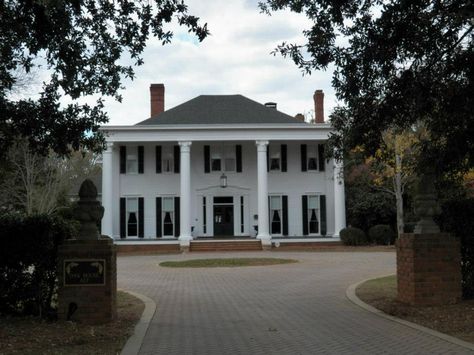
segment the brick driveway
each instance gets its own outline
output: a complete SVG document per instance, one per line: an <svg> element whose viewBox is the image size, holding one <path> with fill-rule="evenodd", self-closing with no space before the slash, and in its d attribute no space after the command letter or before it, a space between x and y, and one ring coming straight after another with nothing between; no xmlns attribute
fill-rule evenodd
<svg viewBox="0 0 474 355"><path fill-rule="evenodd" d="M468 350L418 331L376 316L357 307L345 298L345 290L351 284L366 278L395 272L395 254L385 252L377 253L321 252L252 252L248 253L225 253L119 257L118 262L119 287L147 295L157 303L157 310L141 348L141 354L322 354L468 354ZM301 262L295 264L255 267L230 268L182 269L160 268L157 263L166 260L182 260L190 258L221 257L234 257L239 256L256 256L294 258Z"/></svg>

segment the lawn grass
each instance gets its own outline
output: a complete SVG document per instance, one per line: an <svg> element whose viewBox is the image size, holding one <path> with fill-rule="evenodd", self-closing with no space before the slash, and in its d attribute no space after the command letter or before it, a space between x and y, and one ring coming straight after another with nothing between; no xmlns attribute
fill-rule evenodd
<svg viewBox="0 0 474 355"><path fill-rule="evenodd" d="M106 324L93 326L67 321L48 322L35 317L0 317L0 354L4 355L17 354L52 354L65 354L72 355L95 354L114 355L119 353L132 333L135 325L141 316L144 308L143 302L130 294L123 292L117 292L117 320Z"/></svg>
<svg viewBox="0 0 474 355"><path fill-rule="evenodd" d="M397 301L397 280L395 275L386 277L370 280L360 285L356 290L356 294L361 300L386 313L399 318L424 326L469 342L474 343L474 300L465 300L453 305L433 306L411 306Z"/></svg>
<svg viewBox="0 0 474 355"><path fill-rule="evenodd" d="M295 263L298 261L292 259L270 258L216 258L212 259L197 259L182 261L169 261L161 262L159 265L163 267L186 268L232 267L257 266L261 266L283 264Z"/></svg>
<svg viewBox="0 0 474 355"><path fill-rule="evenodd" d="M363 297L372 301L379 299L384 299L388 298L391 299L395 299L397 295L397 282L396 275L392 275L390 276L369 280L361 285L357 289L357 296L361 295Z"/></svg>

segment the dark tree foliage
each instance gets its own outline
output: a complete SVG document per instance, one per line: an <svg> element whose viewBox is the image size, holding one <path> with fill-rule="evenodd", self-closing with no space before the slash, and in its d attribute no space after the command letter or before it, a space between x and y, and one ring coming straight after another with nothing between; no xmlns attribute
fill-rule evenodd
<svg viewBox="0 0 474 355"><path fill-rule="evenodd" d="M460 240L461 248L461 263L462 281L463 297L466 299L474 299L474 220L472 217L474 214L474 199L462 199L456 198L454 199L445 201L442 205L443 213L439 216L438 221L443 231L449 232L455 235Z"/></svg>
<svg viewBox="0 0 474 355"><path fill-rule="evenodd" d="M61 155L79 147L94 148L103 140L98 131L99 126L109 120L103 110L103 97L110 96L120 101L121 79L134 77L133 67L143 63L141 55L150 36L158 37L164 44L171 40L172 34L163 27L175 17L179 24L186 27L202 41L208 33L206 25L200 26L198 18L188 14L186 5L180 0L71 0L0 0L0 156L11 143L14 136L20 135L28 137L33 148L42 153L51 148ZM39 64L48 69L51 76L43 85L39 99L13 99L11 93L18 81L18 73L28 72ZM90 96L99 97L94 105L81 104L74 101L81 97ZM63 96L70 98L73 103L61 107L58 100ZM123 64L131 59L132 65Z"/></svg>
<svg viewBox="0 0 474 355"><path fill-rule="evenodd" d="M332 0L267 0L260 4L261 9L268 13L282 9L289 9L298 13L304 13L314 24L304 32L307 42L303 44L283 43L274 51L292 59L306 74L316 70L325 69L332 63L335 68L333 83L337 97L343 104L332 114L331 121L336 131L330 139L340 154L358 145L363 145L367 154L373 154L381 143L381 132L388 128L408 128L422 121L430 133L430 139L422 143L423 157L421 162L424 166L436 164L437 171L451 172L462 171L474 165L474 50L474 7L471 0L415 0L411 1L391 0L340 1Z"/></svg>
<svg viewBox="0 0 474 355"><path fill-rule="evenodd" d="M386 192L386 190L380 190L374 182L373 177L361 151L351 151L345 161L344 171L345 189L347 213L347 225L359 228L368 233L370 228L379 224L385 224L396 228L396 219L395 196Z"/></svg>
<svg viewBox="0 0 474 355"><path fill-rule="evenodd" d="M12 214L12 215L0 215L0 241L3 245L0 249L0 315L10 314L37 315L47 318L55 314L55 304L58 282L58 247L64 240L76 237L76 222L62 219L57 216L38 215L26 217Z"/></svg>
<svg viewBox="0 0 474 355"><path fill-rule="evenodd" d="M396 214L394 197L384 192L372 189L367 183L360 181L347 182L346 185L347 225L359 228L367 232L373 226L379 224L396 225Z"/></svg>

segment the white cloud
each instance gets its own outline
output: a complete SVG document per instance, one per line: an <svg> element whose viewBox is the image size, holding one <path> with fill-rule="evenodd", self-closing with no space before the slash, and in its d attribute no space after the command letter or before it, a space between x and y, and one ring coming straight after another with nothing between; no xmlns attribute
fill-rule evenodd
<svg viewBox="0 0 474 355"><path fill-rule="evenodd" d="M123 100L121 104L108 99L106 106L110 119L109 125L132 125L149 117L149 87L151 83L165 83L165 109L171 108L202 94L241 94L262 103L270 101L277 102L279 110L291 115L301 112L308 112L314 108L312 96L315 89L323 89L325 93L325 111L327 116L336 103L331 83L332 71L315 72L310 76L303 76L300 70L290 60L269 54L281 42L304 42L302 30L309 27L310 23L303 15L286 12L279 12L269 16L260 13L255 2L246 0L230 0L226 1L210 0L188 0L189 13L200 17L203 22L207 22L211 35L199 44L185 29L173 24L169 25L175 35L171 44L164 46L158 41L151 39L144 53L145 64L136 69L136 80L125 82L126 89L123 93Z"/></svg>

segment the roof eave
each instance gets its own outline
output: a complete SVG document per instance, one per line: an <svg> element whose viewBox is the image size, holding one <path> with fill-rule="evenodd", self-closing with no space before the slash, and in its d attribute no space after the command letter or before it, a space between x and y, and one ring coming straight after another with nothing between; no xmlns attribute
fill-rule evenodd
<svg viewBox="0 0 474 355"><path fill-rule="evenodd" d="M299 123L273 123L271 124L204 124L166 125L165 124L159 125L110 125L102 126L98 129L101 131L142 131L165 130L217 130L242 129L246 130L263 129L291 129L331 130L334 128L328 123L309 124Z"/></svg>

